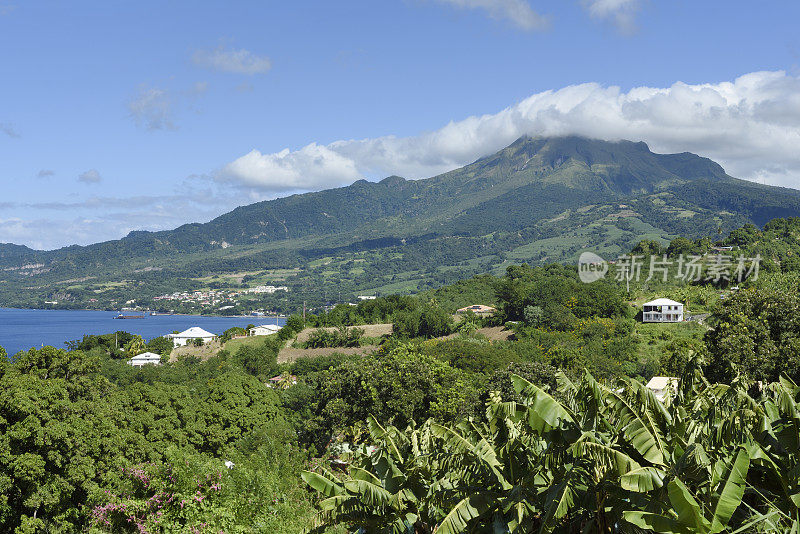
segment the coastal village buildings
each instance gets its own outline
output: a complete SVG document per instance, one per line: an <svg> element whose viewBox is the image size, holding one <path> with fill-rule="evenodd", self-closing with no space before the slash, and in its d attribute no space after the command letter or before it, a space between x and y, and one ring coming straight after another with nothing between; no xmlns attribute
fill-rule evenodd
<svg viewBox="0 0 800 534"><path fill-rule="evenodd" d="M235 308L236 305L251 302L261 296L274 294L280 292L288 292L289 288L285 286L262 285L247 289L214 289L190 291L178 291L153 297L153 305L167 311L171 307L188 306L192 308L213 308L218 311L223 311Z"/></svg>
<svg viewBox="0 0 800 534"><path fill-rule="evenodd" d="M236 292L217 290L209 290L207 291L177 292L153 297L153 301L174 301L184 303L194 303L204 305L216 305L228 301L233 298L237 297L240 293Z"/></svg>
<svg viewBox="0 0 800 534"><path fill-rule="evenodd" d="M272 294L278 291L288 291L288 287L284 286L279 286L264 285L251 288L244 291L245 293L258 294Z"/></svg>

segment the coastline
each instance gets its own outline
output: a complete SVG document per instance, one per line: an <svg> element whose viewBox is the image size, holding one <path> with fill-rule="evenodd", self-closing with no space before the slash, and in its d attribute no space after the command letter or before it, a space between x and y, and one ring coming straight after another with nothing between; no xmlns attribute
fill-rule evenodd
<svg viewBox="0 0 800 534"><path fill-rule="evenodd" d="M176 314L155 315L135 320L116 320L116 313L103 310L64 310L20 308L0 308L0 343L10 355L33 347L38 348L44 345L63 347L65 343L71 340L79 340L85 335L103 335L121 331L141 336L146 340L163 336L175 331L183 331L192 327L199 327L218 335L232 327L245 327L250 324L284 324L286 319L279 316L223 316Z"/></svg>
<svg viewBox="0 0 800 534"><path fill-rule="evenodd" d="M288 316L283 314L271 315L233 315L211 314L168 313L152 312L145 311L136 313L144 313L145 317L152 316L196 317L233 318L264 318L262 319L288 318ZM43 308L17 307L0 305L0 310L35 311L63 311L120 313L120 310L116 309L76 308L63 308L59 307Z"/></svg>

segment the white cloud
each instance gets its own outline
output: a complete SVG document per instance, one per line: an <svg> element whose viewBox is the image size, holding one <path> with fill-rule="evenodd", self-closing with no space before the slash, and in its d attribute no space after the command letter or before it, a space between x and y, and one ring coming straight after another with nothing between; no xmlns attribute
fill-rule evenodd
<svg viewBox="0 0 800 534"><path fill-rule="evenodd" d="M184 89L173 88L167 89L156 87L140 86L138 94L129 101L127 105L130 115L138 125L150 131L161 130L178 130L175 119L175 115L193 108L193 103L205 95L209 89L209 83L205 81L198 81Z"/></svg>
<svg viewBox="0 0 800 534"><path fill-rule="evenodd" d="M172 100L168 91L164 89L141 87L137 96L132 99L128 104L128 110L138 125L144 127L148 130L174 130L176 127L173 119L172 104Z"/></svg>
<svg viewBox="0 0 800 534"><path fill-rule="evenodd" d="M195 64L202 67L218 71L241 74L252 75L264 73L270 70L272 65L269 57L257 55L245 49L225 49L222 45L213 50L198 50L194 52L192 59Z"/></svg>
<svg viewBox="0 0 800 534"><path fill-rule="evenodd" d="M633 29L634 25L634 16L639 7L640 0L581 0L584 6L592 17L600 19L611 19L619 29L627 31Z"/></svg>
<svg viewBox="0 0 800 534"><path fill-rule="evenodd" d="M53 176L56 173L52 170L46 169L42 169L37 173L37 177L40 178L45 178Z"/></svg>
<svg viewBox="0 0 800 534"><path fill-rule="evenodd" d="M330 148L312 143L296 151L285 149L275 154L263 154L257 150L253 150L224 167L218 176L223 179L232 179L246 186L274 191L306 190L323 188L333 185L339 185L357 180L361 177L353 160Z"/></svg>
<svg viewBox="0 0 800 534"><path fill-rule="evenodd" d="M0 132L1 132L12 138L17 138L21 137L17 130L12 124L6 123L0 123Z"/></svg>
<svg viewBox="0 0 800 534"><path fill-rule="evenodd" d="M411 178L428 177L463 165L506 146L522 135L555 136L573 134L609 140L625 139L646 141L654 151L665 152L691 151L718 160L733 176L800 189L800 79L781 71L751 73L728 82L691 85L678 82L667 88L637 87L626 92L617 87L605 87L593 82L538 93L495 114L469 117L446 125L438 130L404 138L389 136L369 139L337 141L326 146L313 143L299 150L266 154L254 150L224 167L217 177L246 187L270 191L310 190L341 185L362 177L380 177L394 173Z"/></svg>
<svg viewBox="0 0 800 534"><path fill-rule="evenodd" d="M95 169L90 169L80 174L77 179L81 182L88 184L98 183L102 181L102 177L99 172Z"/></svg>
<svg viewBox="0 0 800 534"><path fill-rule="evenodd" d="M501 19L505 19L523 30L537 30L544 29L547 25L547 19L533 10L528 2L524 0L437 0L440 2L446 3L460 8L473 9L480 9L486 11L492 18Z"/></svg>

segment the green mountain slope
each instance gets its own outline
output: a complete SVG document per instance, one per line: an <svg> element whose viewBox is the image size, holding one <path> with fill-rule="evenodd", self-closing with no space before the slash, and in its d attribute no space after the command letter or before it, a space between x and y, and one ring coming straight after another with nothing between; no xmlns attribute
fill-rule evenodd
<svg viewBox="0 0 800 534"><path fill-rule="evenodd" d="M543 138L523 137L501 151L458 169L425 180L407 180L394 176L375 183L362 180L346 187L298 195L242 206L205 224L188 224L167 232L134 232L119 240L46 252L0 244L0 305L59 298L62 302L84 302L91 292L101 304L112 294L115 302L129 295L141 296L178 287L191 287L204 277L241 272L256 279L268 270L292 268L296 273L286 280L295 295L315 296L329 285L347 291L415 290L486 270L497 270L514 261L568 261L586 247L611 255L644 238L664 241L675 235L720 235L749 222L761 225L773 217L800 216L800 191L765 186L732 178L714 161L692 154L654 154L643 142L608 142L577 137Z"/></svg>

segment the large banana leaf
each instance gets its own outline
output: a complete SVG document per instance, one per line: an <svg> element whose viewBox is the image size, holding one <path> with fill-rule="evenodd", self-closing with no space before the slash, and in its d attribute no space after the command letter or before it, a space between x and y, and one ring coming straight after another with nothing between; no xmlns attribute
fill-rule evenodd
<svg viewBox="0 0 800 534"><path fill-rule="evenodd" d="M445 448L447 453L466 453L480 464L486 466L492 473L497 481L503 489L507 490L513 487L506 480L500 470L503 466L497 457L497 453L492 445L485 439L480 439L477 443L473 443L453 429L436 423L431 423L431 429L433 434L444 440Z"/></svg>
<svg viewBox="0 0 800 534"><path fill-rule="evenodd" d="M612 400L612 409L622 426L622 431L630 445L634 447L645 460L656 465L664 465L666 453L666 447L661 432L653 418L648 414L645 406L632 406L630 402L619 393L609 388L603 388Z"/></svg>
<svg viewBox="0 0 800 534"><path fill-rule="evenodd" d="M643 529L665 534L694 534L698 531L696 531L682 524L674 518L653 513L638 511L623 511L623 518L630 523L638 527Z"/></svg>
<svg viewBox="0 0 800 534"><path fill-rule="evenodd" d="M545 423L552 428L556 428L560 426L561 422L566 422L576 424L575 417L565 408L542 389L517 375L512 375L511 380L516 391L522 396L528 400L528 404L529 412L536 415L537 419ZM537 420L531 426L535 428L542 429Z"/></svg>
<svg viewBox="0 0 800 534"><path fill-rule="evenodd" d="M595 463L595 468L604 475L608 472L612 472L621 477L640 467L638 463L625 453L605 444L589 441L590 436L585 434L583 438L576 443L574 448L576 457L591 458Z"/></svg>
<svg viewBox="0 0 800 534"><path fill-rule="evenodd" d="M395 458L399 462L403 464L404 460L399 448L390 434L383 426L378 423L374 416L369 415L367 419L367 423L370 434L373 440L380 443L384 443L389 451Z"/></svg>
<svg viewBox="0 0 800 534"><path fill-rule="evenodd" d="M470 521L477 518L486 513L489 508L489 504L487 500L484 496L478 494L467 497L457 503L454 507L445 517L434 531L434 534L457 534L465 531L469 525Z"/></svg>
<svg viewBox="0 0 800 534"><path fill-rule="evenodd" d="M551 532L555 526L557 521L564 517L574 505L577 493L575 487L578 477L575 470L569 470L560 483L551 487L546 494L547 505L545 509L545 513L539 533Z"/></svg>
<svg viewBox="0 0 800 534"><path fill-rule="evenodd" d="M731 465L714 507L711 528L712 533L722 532L727 526L733 514L742 502L750 459L748 453L744 448L740 448L735 459Z"/></svg>
<svg viewBox="0 0 800 534"><path fill-rule="evenodd" d="M702 505L697 501L686 486L679 479L675 478L668 485L668 494L670 503L678 517L678 521L683 525L699 533L709 533L711 526L710 522L704 517Z"/></svg>
<svg viewBox="0 0 800 534"><path fill-rule="evenodd" d="M621 476L620 482L623 489L640 493L645 493L663 487L665 477L666 473L654 467L647 466L631 470Z"/></svg>
<svg viewBox="0 0 800 534"><path fill-rule="evenodd" d="M343 494L344 490L340 481L328 471L324 471L327 477L319 474L308 471L303 471L301 474L301 478L311 487L326 497L330 497Z"/></svg>
<svg viewBox="0 0 800 534"><path fill-rule="evenodd" d="M470 453L481 461L492 467L496 467L500 466L496 452L486 440L482 439L477 443L473 443L467 439L455 430L443 425L433 423L431 426L433 434L444 440L446 444L452 452L466 452Z"/></svg>
<svg viewBox="0 0 800 534"><path fill-rule="evenodd" d="M375 508L386 507L390 506L393 495L381 486L364 480L355 479L344 482L344 488L360 501L369 507Z"/></svg>

